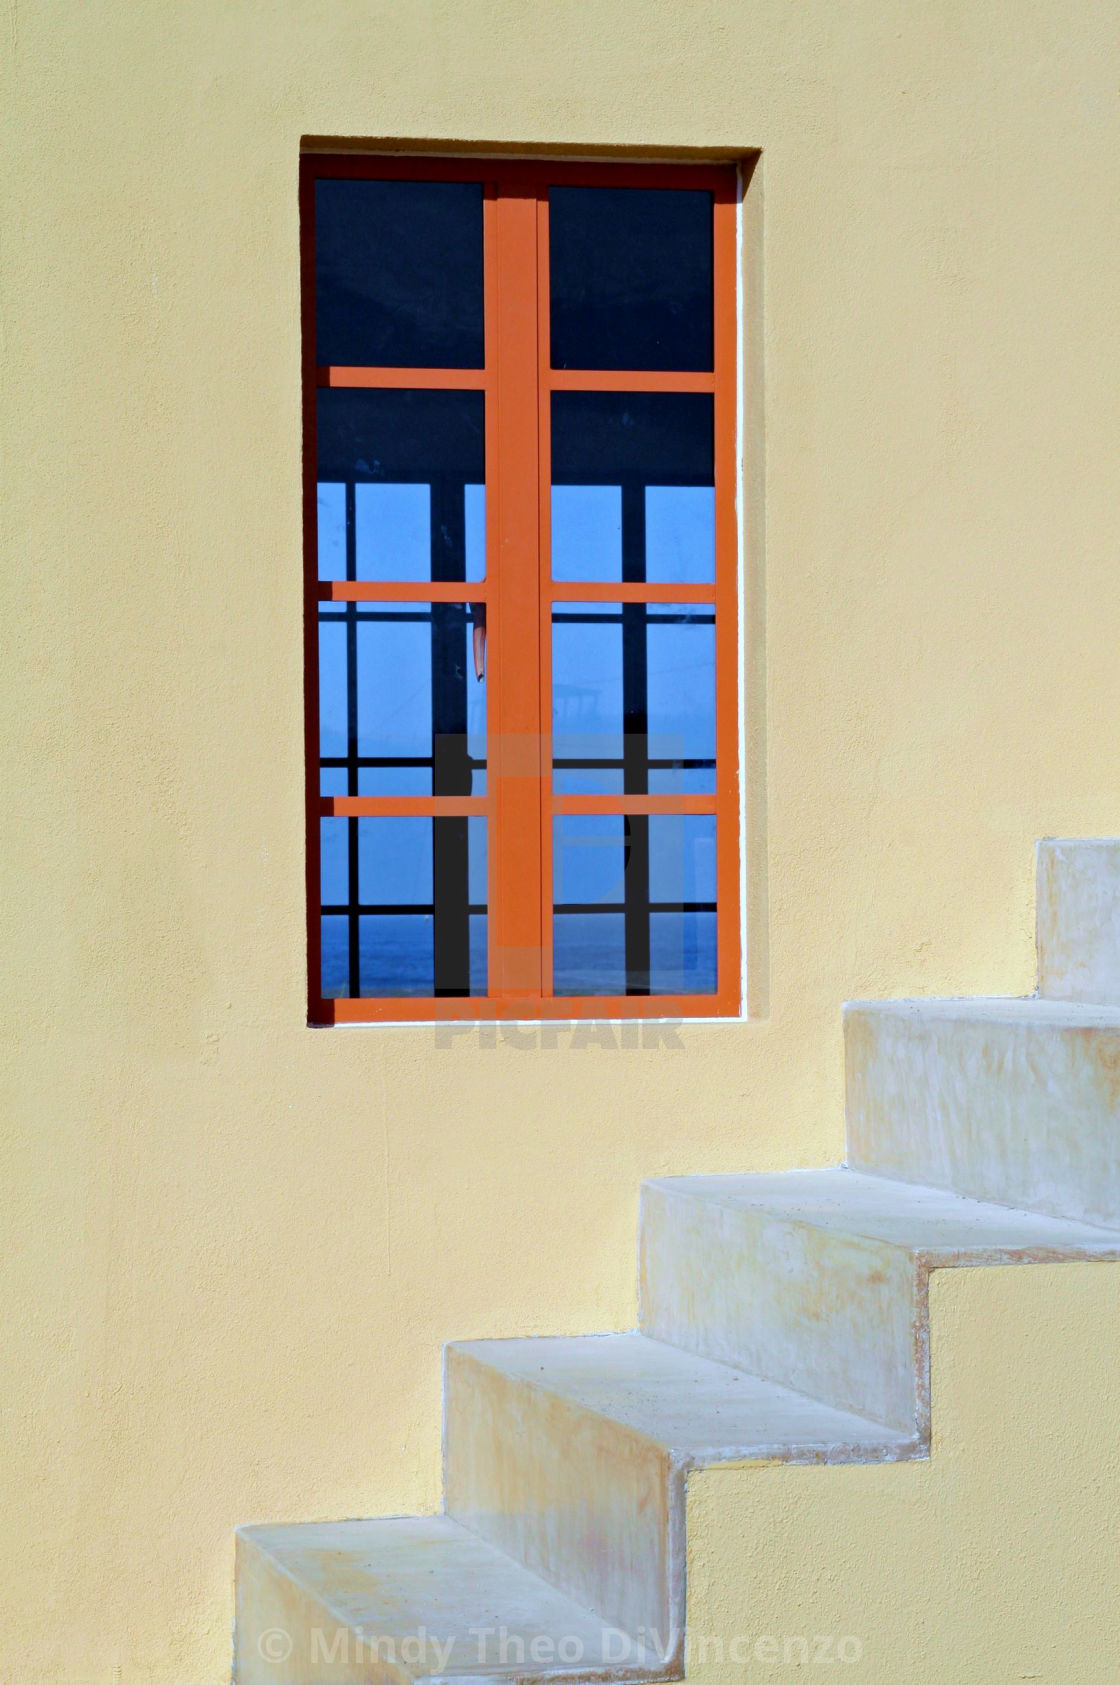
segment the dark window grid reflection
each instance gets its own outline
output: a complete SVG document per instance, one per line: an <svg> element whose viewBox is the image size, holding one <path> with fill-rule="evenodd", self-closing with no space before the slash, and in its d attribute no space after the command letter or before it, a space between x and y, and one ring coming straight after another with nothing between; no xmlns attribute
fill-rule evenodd
<svg viewBox="0 0 1120 1685"><path fill-rule="evenodd" d="M648 794L648 773L655 771L712 770L716 764L714 757L665 756L649 754L648 717L648 666L646 658L645 632L649 626L672 625L715 626L715 611L698 610L666 611L658 604L622 604L619 610L568 610L557 606L553 615L553 624L622 626L623 632L622 658L624 754L620 756L555 756L552 763L555 770L623 770L625 793Z"/></svg>
<svg viewBox="0 0 1120 1685"><path fill-rule="evenodd" d="M347 754L320 757L321 768L346 768L347 794L357 796L361 768L431 767L434 795L471 795L474 770L485 770L485 759L472 757L468 749L465 632L482 605L434 604L427 608L379 609L353 602L325 607L324 618L346 622L346 678ZM432 751L430 756L375 756L359 754L357 627L359 623L420 623L430 626ZM484 910L470 902L467 819L436 820L433 827L433 903L413 909L433 915L435 994L442 997L470 994L470 913ZM321 912L346 914L348 922L348 992L353 999L361 995L360 917L371 912L395 910L360 902L358 882L358 818L349 818L348 904L323 906ZM347 487L347 564L351 578L353 485Z"/></svg>
<svg viewBox="0 0 1120 1685"><path fill-rule="evenodd" d="M356 489L358 485L383 485L387 482L403 485L424 485L429 493L430 579L435 582L466 583L468 575L467 562L468 543L466 502L468 485L482 484L455 474L427 475L423 480L407 479L398 467L393 474L325 480L321 482L321 491L339 483L343 485L345 518L344 534L345 550L344 577L347 582L358 582L358 534ZM393 583L393 574L389 573L370 583Z"/></svg>
<svg viewBox="0 0 1120 1685"><path fill-rule="evenodd" d="M624 794L649 794L649 775L652 770L714 768L714 760L654 757L649 753L647 629L650 624L714 625L715 612L665 611L655 604L623 603L617 611L567 610L556 608L553 621L561 624L620 625L622 634L622 672L623 756L596 758L594 763L567 757L554 762L555 768L622 769ZM630 816L626 823L626 860L623 904L601 909L623 913L627 996L650 994L650 914L655 911L715 912L715 904L654 905L650 898L649 822L645 816ZM622 485L622 579L628 583L645 583L645 482L629 478ZM554 912L585 910L556 906Z"/></svg>
<svg viewBox="0 0 1120 1685"><path fill-rule="evenodd" d="M320 903L321 916L344 916L347 921L348 977L347 993L352 999L361 997L360 919L373 915L421 915L432 919L433 969L435 992L444 996L462 996L471 994L470 917L489 913L487 903L472 900L469 893L469 818L445 815L432 820L432 900L423 902L379 901L361 900L359 888L359 817L347 817L347 901Z"/></svg>
<svg viewBox="0 0 1120 1685"><path fill-rule="evenodd" d="M651 995L651 917L661 914L678 915L716 914L717 901L696 899L650 899L650 865L649 816L626 814L623 818L623 900L554 901L553 916L622 915L624 920L625 995L637 997Z"/></svg>

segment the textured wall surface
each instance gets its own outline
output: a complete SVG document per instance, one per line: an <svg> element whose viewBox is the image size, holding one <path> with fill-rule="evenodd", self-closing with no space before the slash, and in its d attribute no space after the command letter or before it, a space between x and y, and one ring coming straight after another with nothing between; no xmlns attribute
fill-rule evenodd
<svg viewBox="0 0 1120 1685"><path fill-rule="evenodd" d="M932 1277L933 1446L931 1462L857 1467L749 1468L708 1471L691 1477L689 1505L689 1685L741 1685L757 1679L818 1677L879 1685L995 1685L1029 1679L1060 1685L1114 1685L1120 1651L1120 1527L1115 1498L1120 1472L1120 1415L1114 1378L1120 1358L1120 1309L1113 1265L1067 1263L1022 1269L945 1270ZM809 1667L797 1672L806 1640Z"/></svg>
<svg viewBox="0 0 1120 1685"><path fill-rule="evenodd" d="M634 1218L642 1176L836 1161L842 1149L841 999L854 995L1029 990L1035 836L1120 833L1115 724L1120 713L1120 345L1114 316L1120 240L1120 15L1110 3L788 5L785 0L126 0L9 0L1 26L3 593L4 1025L0 1371L4 1378L0 1677L24 1685L216 1685L228 1674L234 1523L421 1510L439 1502L439 1350L444 1339L627 1327L635 1321ZM678 1047L438 1043L426 1028L310 1031L304 1026L297 162L302 136L572 148L763 149L747 207L748 702L754 1022L683 1029ZM849 1469L829 1482L919 1482L928 1472ZM979 1530L982 1491L958 1499Z"/></svg>

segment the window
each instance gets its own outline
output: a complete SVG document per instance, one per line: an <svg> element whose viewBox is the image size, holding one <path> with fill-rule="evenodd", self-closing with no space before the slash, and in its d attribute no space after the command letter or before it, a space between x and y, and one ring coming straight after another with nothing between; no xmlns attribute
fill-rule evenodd
<svg viewBox="0 0 1120 1685"><path fill-rule="evenodd" d="M727 168L310 156L302 168L307 615L309 992L311 1022L430 1018L734 1015L740 1006L737 555L735 501L735 171Z"/></svg>

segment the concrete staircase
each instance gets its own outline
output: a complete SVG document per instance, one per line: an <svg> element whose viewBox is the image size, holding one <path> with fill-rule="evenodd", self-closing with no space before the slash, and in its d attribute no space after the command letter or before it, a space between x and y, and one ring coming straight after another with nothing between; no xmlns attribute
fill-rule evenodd
<svg viewBox="0 0 1120 1685"><path fill-rule="evenodd" d="M335 1685L428 1679L665 1679L682 1675L685 1637L685 1487L690 1471L729 1463L876 1463L928 1457L930 1440L929 1281L932 1270L1018 1263L1120 1260L1120 842L1044 842L1038 849L1038 994L1034 999L868 1002L845 1008L849 1164L841 1168L655 1180L641 1190L639 1332L449 1345L445 1365L445 1513L440 1516L242 1528L238 1536L235 1677L240 1685Z"/></svg>

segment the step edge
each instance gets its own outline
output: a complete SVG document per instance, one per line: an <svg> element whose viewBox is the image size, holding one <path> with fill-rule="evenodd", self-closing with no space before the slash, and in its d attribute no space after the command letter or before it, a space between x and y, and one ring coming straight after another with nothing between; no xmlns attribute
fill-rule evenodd
<svg viewBox="0 0 1120 1685"><path fill-rule="evenodd" d="M439 1520L458 1533L464 1534L493 1556L502 1558L516 1573L539 1584L555 1598L563 1599L572 1609L627 1638L637 1659L633 1666L604 1662L596 1667L531 1665L515 1677L483 1670L421 1675L405 1671L399 1674L404 1685L435 1685L443 1679L450 1685L493 1680L503 1685L523 1685L530 1680L547 1680L559 1685L566 1681L631 1681L656 1680L667 1684L681 1675L672 1671L671 1662L656 1663L651 1652L632 1635L513 1556L459 1518L441 1510L427 1515L406 1514L338 1519L357 1522ZM342 1626L355 1631L355 1621L338 1610L328 1597L308 1584L291 1566L254 1535L274 1527L302 1528L338 1524L334 1522L252 1523L235 1526L235 1538L248 1544L305 1597L317 1604Z"/></svg>
<svg viewBox="0 0 1120 1685"><path fill-rule="evenodd" d="M671 1476L728 1463L767 1462L801 1463L893 1460L893 1454L913 1441L912 1423L902 1425L885 1422L736 1364L704 1356L668 1340L640 1334L650 1345L662 1347L712 1367L738 1374L863 1424L873 1431L866 1444L847 1438L825 1444L804 1437L752 1447L738 1441L701 1452L689 1451L633 1426L608 1410L560 1391L535 1377L516 1376L496 1365L481 1364L516 1384L523 1384L543 1395L558 1397L648 1444L665 1459ZM446 1349L461 1350L461 1345L451 1342ZM592 1336L561 1336L561 1338L596 1338ZM887 1437L877 1441L876 1432Z"/></svg>
<svg viewBox="0 0 1120 1685"><path fill-rule="evenodd" d="M749 1204L728 1196L687 1188L688 1177L646 1179L642 1184L642 1195L647 1187L667 1197L717 1206L723 1212L765 1215L771 1221L828 1233L839 1240L886 1247L936 1268L954 1267L947 1255L958 1250L962 1267L990 1262L982 1254L997 1251L1002 1254L1022 1252L1024 1262L1034 1261L1030 1255L1040 1250L1067 1254L1073 1259L1102 1255L1111 1245L1120 1249L1120 1230L1077 1218L1059 1217L965 1194L949 1187L892 1177L845 1164L821 1168L879 1184L952 1197L965 1205L1019 1216L1029 1221L1075 1225L1087 1231L1083 1244L1077 1240L1062 1242L1029 1241L994 1247L984 1244L945 1248L918 1241L869 1233L860 1228L821 1223L812 1213L768 1205L764 1200ZM741 1174L778 1175L812 1174L796 1168L788 1172L747 1172Z"/></svg>

